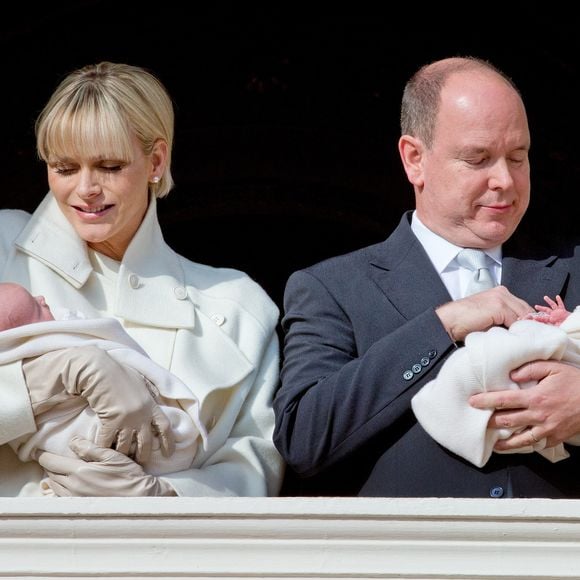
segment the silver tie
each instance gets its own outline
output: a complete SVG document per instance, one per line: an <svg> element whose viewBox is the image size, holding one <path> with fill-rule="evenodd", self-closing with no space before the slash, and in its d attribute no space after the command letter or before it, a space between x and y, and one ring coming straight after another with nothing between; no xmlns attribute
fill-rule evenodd
<svg viewBox="0 0 580 580"><path fill-rule="evenodd" d="M487 259L485 253L481 250L467 248L460 251L457 256L457 261L460 266L473 271L473 276L466 289L465 296L467 296L497 286L489 270L486 265Z"/></svg>

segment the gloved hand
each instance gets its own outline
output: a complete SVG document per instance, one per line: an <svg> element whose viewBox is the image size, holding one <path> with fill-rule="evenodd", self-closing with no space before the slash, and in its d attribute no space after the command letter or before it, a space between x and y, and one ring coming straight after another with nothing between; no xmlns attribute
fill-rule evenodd
<svg viewBox="0 0 580 580"><path fill-rule="evenodd" d="M147 460L151 454L153 436L159 436L161 452L167 457L174 452L174 440L170 422L156 402L146 379L131 367L121 365L103 350L95 346L85 346L54 351L23 363L23 369L33 405L36 413L46 401L62 395L63 388L67 393L84 397L101 422L96 441L98 446L113 448L120 452L133 457L141 463Z"/></svg>
<svg viewBox="0 0 580 580"><path fill-rule="evenodd" d="M58 496L176 496L175 490L167 481L145 473L141 466L123 454L113 450L100 447L88 440L78 437L73 437L69 446L80 459L57 455L46 451L40 451L36 459L49 476L45 484Z"/></svg>

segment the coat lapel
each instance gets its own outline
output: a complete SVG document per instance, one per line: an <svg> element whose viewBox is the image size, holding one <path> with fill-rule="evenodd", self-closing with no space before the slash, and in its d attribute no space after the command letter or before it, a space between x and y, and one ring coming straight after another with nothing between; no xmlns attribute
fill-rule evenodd
<svg viewBox="0 0 580 580"><path fill-rule="evenodd" d="M26 226L16 239L14 245L23 252L35 258L53 270L77 289L83 286L89 277L92 270L85 243L78 236L71 225L62 213L54 199L53 194L49 192L36 210Z"/></svg>

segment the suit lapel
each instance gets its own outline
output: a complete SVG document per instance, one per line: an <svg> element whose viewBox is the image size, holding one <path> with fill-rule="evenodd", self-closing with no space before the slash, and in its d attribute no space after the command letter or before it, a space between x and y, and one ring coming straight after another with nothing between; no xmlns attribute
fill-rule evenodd
<svg viewBox="0 0 580 580"><path fill-rule="evenodd" d="M502 285L506 286L512 293L521 298L533 306L537 304L544 304L543 296L547 295L553 298L557 295L563 293L564 287L569 275L569 269L557 266L560 264L554 256L541 260L522 260L506 255L503 259L502 272Z"/></svg>
<svg viewBox="0 0 580 580"><path fill-rule="evenodd" d="M405 318L411 319L427 309L448 302L451 298L439 276L421 245L410 228L410 212L407 212L396 229L386 241L376 246L369 260L370 277L393 305ZM547 295L551 297L564 293L565 285L570 275L567 267L554 256L543 259L521 259L508 255L504 255L502 269L502 285L506 286L513 294L523 299L531 305L544 304L543 296Z"/></svg>
<svg viewBox="0 0 580 580"><path fill-rule="evenodd" d="M375 251L369 260L370 276L392 304L405 318L410 319L427 310L451 300L450 296L434 267L410 227L408 214L405 214L399 225L387 240L375 247Z"/></svg>

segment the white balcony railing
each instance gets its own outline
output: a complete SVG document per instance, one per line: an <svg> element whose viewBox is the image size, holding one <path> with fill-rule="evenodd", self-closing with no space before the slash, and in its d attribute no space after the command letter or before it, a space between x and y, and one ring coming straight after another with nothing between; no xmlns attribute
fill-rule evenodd
<svg viewBox="0 0 580 580"><path fill-rule="evenodd" d="M555 579L580 578L580 500L517 500L294 498L37 498L33 499L0 499L0 578L123 578L241 578L360 579L370 578L457 579Z"/></svg>

